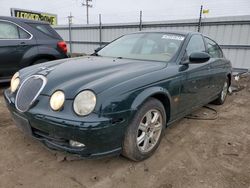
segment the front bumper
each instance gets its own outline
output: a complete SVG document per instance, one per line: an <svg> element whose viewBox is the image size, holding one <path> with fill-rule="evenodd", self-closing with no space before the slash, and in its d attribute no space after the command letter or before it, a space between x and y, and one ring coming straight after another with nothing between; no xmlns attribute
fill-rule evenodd
<svg viewBox="0 0 250 188"><path fill-rule="evenodd" d="M113 117L99 117L99 115L94 115L91 121L86 122L67 119L36 113L33 108L32 113L30 111L23 113L19 112L15 107L14 100L7 89L4 93L5 101L15 123L27 134L38 140L47 146L48 148L56 150L65 151L69 153L80 155L80 156L85 158L89 158L113 155L119 155L121 152L124 135L128 122L128 118L132 111L127 111L119 113L113 114ZM79 148L71 147L69 143L70 139L84 144L86 146ZM119 119L119 121L112 121L115 119Z"/></svg>

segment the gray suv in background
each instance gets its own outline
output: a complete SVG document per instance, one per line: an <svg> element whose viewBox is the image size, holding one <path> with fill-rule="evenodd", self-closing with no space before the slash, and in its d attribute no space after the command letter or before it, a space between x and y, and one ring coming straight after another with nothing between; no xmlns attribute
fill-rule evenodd
<svg viewBox="0 0 250 188"><path fill-rule="evenodd" d="M4 82L8 81L13 74L20 69L28 66L49 61L58 59L67 58L67 45L54 29L47 23L43 22L30 20L22 19L11 17L4 17L0 16L0 82Z"/></svg>

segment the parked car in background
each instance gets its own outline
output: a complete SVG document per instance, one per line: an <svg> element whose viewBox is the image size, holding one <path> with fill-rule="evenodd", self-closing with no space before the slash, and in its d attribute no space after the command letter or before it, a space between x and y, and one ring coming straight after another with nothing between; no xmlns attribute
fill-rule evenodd
<svg viewBox="0 0 250 188"><path fill-rule="evenodd" d="M23 19L11 17L4 17L0 16L0 82L5 82L10 79L13 74L20 69L28 66L37 64L53 60L65 58L67 57L67 45L54 29L47 23L43 22Z"/></svg>
<svg viewBox="0 0 250 188"><path fill-rule="evenodd" d="M56 61L30 67L21 70L14 75L11 82L11 88L6 90L4 94L8 108L18 126L26 133L41 141L50 148L61 150L87 157L96 157L110 155L121 154L132 160L141 161L152 155L160 143L165 127L190 113L194 110L213 101L217 104L224 104L231 81L231 63L225 58L218 44L212 40L198 33L188 32L161 32L140 32L123 36L103 48L92 56Z"/></svg>

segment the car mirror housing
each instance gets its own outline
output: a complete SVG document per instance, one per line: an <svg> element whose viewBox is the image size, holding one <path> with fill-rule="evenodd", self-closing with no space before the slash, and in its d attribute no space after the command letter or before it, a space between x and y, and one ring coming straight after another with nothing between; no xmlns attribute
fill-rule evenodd
<svg viewBox="0 0 250 188"><path fill-rule="evenodd" d="M203 63L208 61L211 57L208 53L204 52L194 52L190 54L189 59L190 63Z"/></svg>

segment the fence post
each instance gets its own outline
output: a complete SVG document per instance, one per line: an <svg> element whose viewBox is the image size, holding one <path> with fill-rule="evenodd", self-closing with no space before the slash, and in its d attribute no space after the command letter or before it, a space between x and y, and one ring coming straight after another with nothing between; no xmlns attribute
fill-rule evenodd
<svg viewBox="0 0 250 188"><path fill-rule="evenodd" d="M142 11L140 11L140 17L139 30L140 32L142 29Z"/></svg>
<svg viewBox="0 0 250 188"><path fill-rule="evenodd" d="M101 47L102 45L102 23L101 14L99 14L99 43Z"/></svg>
<svg viewBox="0 0 250 188"><path fill-rule="evenodd" d="M70 51L70 55L72 55L72 26L71 28L72 24L72 19L73 17L71 12L70 11L70 16L68 16L69 30L69 43Z"/></svg>

